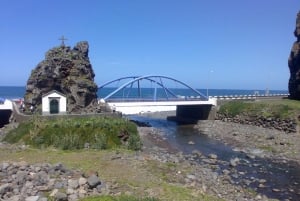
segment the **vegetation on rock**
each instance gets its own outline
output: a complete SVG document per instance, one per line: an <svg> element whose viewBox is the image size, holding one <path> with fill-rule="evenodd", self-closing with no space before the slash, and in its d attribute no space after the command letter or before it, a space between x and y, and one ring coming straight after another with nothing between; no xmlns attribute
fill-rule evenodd
<svg viewBox="0 0 300 201"><path fill-rule="evenodd" d="M97 92L98 88L94 80L95 75L88 56L89 48L88 42L82 41L83 42L78 42L74 48L67 46L54 47L47 52L44 60L39 63L32 71L26 86L26 92L24 98L24 100L27 110L31 105L34 106L35 112L40 112L41 108L42 96L53 90L63 93L67 97L68 103L68 112L71 113L90 112L94 110L94 106L97 101Z"/></svg>
<svg viewBox="0 0 300 201"><path fill-rule="evenodd" d="M19 124L19 127L7 134L4 140L10 143L24 143L39 148L53 147L65 150L71 150L87 148L96 149L104 149L122 147L134 150L139 150L141 147L141 141L135 124L125 119L108 117L91 117L57 118L48 120L37 117L31 121Z"/></svg>
<svg viewBox="0 0 300 201"><path fill-rule="evenodd" d="M300 110L300 103L294 100L290 100L254 101L231 101L224 104L220 107L217 117L217 119L222 120L226 122L232 122L236 123L253 125L261 127L274 129L286 132L287 133L293 133L297 132L297 127L300 118L299 114Z"/></svg>
<svg viewBox="0 0 300 201"><path fill-rule="evenodd" d="M225 104L220 107L219 113L229 115L227 116L233 117L237 115L256 116L262 116L267 118L270 117L283 118L281 119L287 118L294 117L293 114L295 112L293 106L292 108L290 104L286 104L289 102L283 102L278 104L270 103L264 101L260 102L251 102L238 100L236 101L231 101Z"/></svg>
<svg viewBox="0 0 300 201"><path fill-rule="evenodd" d="M219 113L224 114L230 117L233 117L239 115L250 116L261 116L266 118L271 117L284 119L289 118L294 119L296 114L298 114L300 110L300 104L296 101L289 100L271 101L243 101L239 100L235 101L231 101L226 103L220 106Z"/></svg>

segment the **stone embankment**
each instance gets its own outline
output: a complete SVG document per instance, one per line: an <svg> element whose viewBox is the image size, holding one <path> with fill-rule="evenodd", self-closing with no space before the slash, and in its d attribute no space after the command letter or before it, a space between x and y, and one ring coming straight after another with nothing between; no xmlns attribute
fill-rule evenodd
<svg viewBox="0 0 300 201"><path fill-rule="evenodd" d="M235 123L250 125L266 128L270 129L274 129L288 133L296 133L297 131L297 124L295 120L289 119L283 119L270 117L268 118L260 116L254 117L247 117L238 115L234 117L226 116L228 115L218 113L216 119L224 122Z"/></svg>
<svg viewBox="0 0 300 201"><path fill-rule="evenodd" d="M97 195L104 192L106 189L105 185L100 180L96 173L88 176L76 171L69 170L59 163L60 164L51 165L47 163L31 165L25 162L16 162L12 163L6 162L0 163L0 200L19 201L45 201L49 200L64 201L74 201L87 196L93 195Z"/></svg>

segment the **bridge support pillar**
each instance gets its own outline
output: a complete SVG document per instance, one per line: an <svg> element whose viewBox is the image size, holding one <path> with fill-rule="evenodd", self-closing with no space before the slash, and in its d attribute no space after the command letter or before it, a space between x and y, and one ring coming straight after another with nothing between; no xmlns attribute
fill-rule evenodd
<svg viewBox="0 0 300 201"><path fill-rule="evenodd" d="M178 105L177 108L176 113L176 117L174 120L178 121L187 122L196 122L199 120L214 120L216 115L216 107L212 105Z"/></svg>

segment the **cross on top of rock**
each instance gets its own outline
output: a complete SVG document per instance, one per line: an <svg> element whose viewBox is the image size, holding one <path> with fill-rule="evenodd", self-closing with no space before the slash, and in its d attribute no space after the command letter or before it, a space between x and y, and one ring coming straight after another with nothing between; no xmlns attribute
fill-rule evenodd
<svg viewBox="0 0 300 201"><path fill-rule="evenodd" d="M62 41L61 46L63 46L64 48L65 44L64 41L68 39L66 38L62 35L62 37L58 39Z"/></svg>

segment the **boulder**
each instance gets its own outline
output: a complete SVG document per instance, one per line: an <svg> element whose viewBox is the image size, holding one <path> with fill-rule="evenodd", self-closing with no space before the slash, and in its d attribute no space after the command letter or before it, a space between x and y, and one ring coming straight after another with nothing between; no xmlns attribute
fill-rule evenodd
<svg viewBox="0 0 300 201"><path fill-rule="evenodd" d="M95 75L88 56L89 46L88 42L84 41L82 42L78 42L73 49L71 47L63 45L51 49L45 54L45 59L38 64L32 71L27 83L25 97L24 95L24 100L26 107L34 106L35 111L41 110L42 96L53 90L55 90L63 94L67 97L67 111L70 113L74 113L89 112L93 110L95 105L97 102L97 92L98 88L94 80Z"/></svg>
<svg viewBox="0 0 300 201"><path fill-rule="evenodd" d="M293 45L292 48L288 61L289 71L290 69L290 75L288 87L289 88L290 98L300 100L300 12L298 12L296 22L296 30L295 28L294 34L296 38L296 40Z"/></svg>
<svg viewBox="0 0 300 201"><path fill-rule="evenodd" d="M96 186L101 184L101 182L98 176L94 174L90 176L87 180L88 185L92 188L95 188Z"/></svg>
<svg viewBox="0 0 300 201"><path fill-rule="evenodd" d="M12 191L12 187L11 184L5 183L7 184L4 184L0 185L0 197L1 197L5 194L10 191Z"/></svg>

